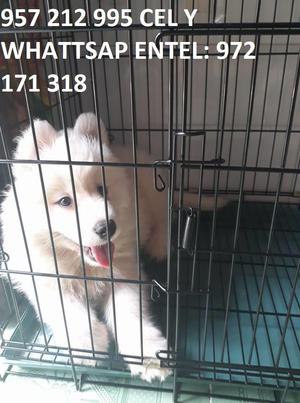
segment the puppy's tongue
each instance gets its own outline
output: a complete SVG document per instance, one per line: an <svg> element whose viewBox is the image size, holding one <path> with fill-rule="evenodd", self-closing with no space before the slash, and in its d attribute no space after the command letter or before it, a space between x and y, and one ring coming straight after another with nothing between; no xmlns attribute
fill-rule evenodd
<svg viewBox="0 0 300 403"><path fill-rule="evenodd" d="M109 266L109 255L108 242L107 244L99 246L92 247L90 248L93 256L100 266L104 268L108 268ZM111 258L113 258L114 246L114 244L110 242Z"/></svg>

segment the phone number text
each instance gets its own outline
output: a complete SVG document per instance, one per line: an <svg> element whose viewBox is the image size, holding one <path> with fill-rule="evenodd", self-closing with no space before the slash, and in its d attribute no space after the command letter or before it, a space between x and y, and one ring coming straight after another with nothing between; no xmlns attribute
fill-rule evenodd
<svg viewBox="0 0 300 403"><path fill-rule="evenodd" d="M29 92L40 92L41 90L39 86L40 81L37 75L34 74L29 76L25 74L18 74L12 75L6 74L0 78L0 91L5 93L14 92L20 92L26 89ZM50 74L47 78L47 90L49 93L53 93L61 91L70 93L75 92L81 93L86 91L87 87L86 82L86 76L83 74L78 74L74 76L66 75L62 76L61 79L55 74ZM45 85L43 81L43 86Z"/></svg>

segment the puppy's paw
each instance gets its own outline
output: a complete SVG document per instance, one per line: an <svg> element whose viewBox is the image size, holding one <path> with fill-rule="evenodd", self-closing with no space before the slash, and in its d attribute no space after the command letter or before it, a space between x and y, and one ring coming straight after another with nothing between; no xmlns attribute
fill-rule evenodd
<svg viewBox="0 0 300 403"><path fill-rule="evenodd" d="M144 360L144 364L143 365L139 365L131 364L130 366L131 374L134 376L140 376L140 378L148 382L152 382L152 380L157 379L161 381L161 382L165 380L166 378L172 374L171 370L167 368L163 368L160 366L160 362L161 361L156 358L150 358Z"/></svg>
<svg viewBox="0 0 300 403"><path fill-rule="evenodd" d="M160 335L156 335L151 338L146 339L144 343L144 355L148 358L144 358L142 365L130 364L130 368L132 375L140 376L140 378L146 381L150 382L155 379L163 381L172 374L172 370L168 368L162 368L160 359L156 357L156 352L161 351L166 351L168 346L167 345L167 340Z"/></svg>

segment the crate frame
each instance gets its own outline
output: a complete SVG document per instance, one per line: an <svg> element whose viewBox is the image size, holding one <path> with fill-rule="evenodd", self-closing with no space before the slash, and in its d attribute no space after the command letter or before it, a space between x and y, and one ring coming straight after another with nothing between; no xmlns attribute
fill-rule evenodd
<svg viewBox="0 0 300 403"><path fill-rule="evenodd" d="M175 60L169 60L169 88L168 113L169 117L167 133L168 141L168 158L154 161L153 164L138 164L136 154L136 141L139 130L136 123L135 72L133 61L133 31L145 28L134 25L128 29L129 51L128 60L130 68L131 108L131 128L122 130L130 130L133 146L134 164L125 164L133 169L135 177L135 205L138 213L138 194L137 185L138 167L153 169L157 187L160 187L156 167L167 170L169 175L169 233L167 269L167 284L165 288L157 279L149 282L137 281L141 289L148 284L166 294L168 308L172 294L176 296L175 352L178 348L179 320L179 311L181 294L179 282L174 290L170 284L172 267L171 257L172 227L174 211L173 197L176 186L175 180L178 173L180 177L179 186L180 200L178 212L177 239L177 260L176 271L178 280L183 269L181 240L184 226L183 217L184 212L183 201L185 189L185 171L194 170L199 171L200 178L205 170L213 170L216 177L214 191L216 205L220 192L218 186L220 172L237 171L241 173L241 180L238 192L231 192L238 196L233 248L228 253L231 257L230 284L232 284L240 222L240 214L245 194L243 187L246 172L276 173L280 177L277 189L274 193L266 192L267 196L274 198L271 222L268 234L268 245L266 251L262 253L264 260L262 277L254 322L254 330L247 364L236 364L201 360L197 362L175 360L170 356L171 350L167 351L168 357L163 360L162 352L158 353L163 365L175 369L172 388L175 401L178 394L178 385L182 382L188 381L197 383L197 379L181 378L178 370L209 371L216 373L226 371L231 375L236 371L245 376L247 385L247 377L257 373L257 377L270 376L277 380L277 388L281 390L280 401L285 401L288 390L293 388L292 384L300 381L300 368L279 368L280 356L283 348L293 302L295 298L300 266L299 256L289 256L298 260L289 301L278 354L275 367L250 365L256 340L256 331L261 314L262 296L267 279L267 273L270 263L270 258L276 256L270 249L280 198L285 195L281 192L281 186L284 175L299 175L300 168L285 168L290 138L293 131L293 120L296 108L300 76L300 52L298 56L295 78L291 100L289 119L285 132L286 138L281 167L261 168L257 166L248 166L246 162L249 137L252 131L251 126L259 51L260 38L264 35L300 35L300 23L259 23L257 18L257 23L196 24L192 30L183 25L179 26L178 30L166 30L157 36L157 42L166 36L179 36L187 38L201 36L223 35L229 39L234 35L255 35L257 41L256 58L253 64L245 147L243 151L243 165L236 167L224 164L222 153L222 140L224 135L227 98L227 84L222 85L221 110L221 123L219 128L221 145L215 158L208 160L203 159L195 161L186 159L186 150L190 145L192 134L199 134L190 131L188 125L189 66L193 64L189 60L184 61L183 86L181 97L183 116L180 129L174 126L175 107L173 102L175 91ZM69 32L73 29L54 29L40 28L35 30L27 29L0 29L0 34L13 34L17 42L20 35L31 33L49 34L54 43L56 33ZM39 354L39 348L48 347L46 333L42 325L46 345L24 342L22 347L11 340L2 340L2 348L7 351L11 350L26 351L30 348L33 353L34 344ZM70 370L76 387L80 388L84 374L99 373L103 370L77 369L71 358L71 365L58 365L57 369ZM211 241L210 248L204 251L209 254L209 273L211 273L214 254L225 252L216 250L214 246L217 212L215 207L213 214ZM67 142L66 124L67 120L66 106L73 98L66 100L59 90L57 102L62 125ZM21 362L20 360L4 359L8 366L3 379L11 372L11 365L16 365L49 369L48 363ZM93 97L94 109L98 118L100 109L97 98L95 62L91 61L91 76L93 84ZM11 177L10 165L16 162L10 158L5 136L1 130L2 146L6 155L0 159L1 166L7 166ZM223 358L225 349L231 291L230 285L226 302L224 333L222 347ZM17 318L19 329L24 325L10 280L8 280L13 305ZM32 107L25 88L25 97L29 121L34 133ZM71 160L69 155L69 162L73 191L75 192L72 166L80 163ZM104 162L96 165L101 167L105 185L105 166L112 165ZM17 274L16 271L1 268L1 272L9 278L9 273ZM167 310L167 339L171 328L169 314ZM60 64L55 60L53 69L60 75ZM138 235L137 245L139 273L141 273ZM201 211L201 178L199 184L199 211ZM225 63L225 78L230 65L229 58ZM40 162L19 160L18 163L35 163L40 167ZM59 164L61 161L42 161L43 164ZM7 257L2 250L2 263L5 267ZM286 195L293 198L297 204L297 196L292 192ZM20 71L26 71L26 66L20 60ZM91 26L82 30L91 33L95 28ZM84 275L81 279L93 281L100 278L89 278ZM210 296L208 291L206 299L207 314ZM115 280L111 269L111 278L112 290ZM39 273L26 273L34 279ZM54 275L58 280L65 276L58 273ZM175 10L175 2L170 0L170 7ZM204 333L207 334L207 315L204 327ZM74 356L69 345L68 357ZM176 157L179 145L181 158ZM111 363L115 360L110 356L106 360ZM285 386L279 385L278 380L285 382ZM82 109L79 98L77 109ZM51 234L51 224L49 219L49 230ZM198 228L200 214L196 222ZM210 282L206 287L210 290ZM213 2L215 8L217 2ZM41 184L43 179L41 172Z"/></svg>

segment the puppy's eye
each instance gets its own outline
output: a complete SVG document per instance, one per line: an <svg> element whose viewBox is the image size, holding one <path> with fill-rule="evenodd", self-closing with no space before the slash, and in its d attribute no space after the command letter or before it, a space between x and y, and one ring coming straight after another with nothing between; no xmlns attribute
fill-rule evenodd
<svg viewBox="0 0 300 403"><path fill-rule="evenodd" d="M101 195L99 196L104 196L104 187L101 185L100 184L97 188L97 192ZM106 194L107 197L107 188L105 188Z"/></svg>
<svg viewBox="0 0 300 403"><path fill-rule="evenodd" d="M62 198L56 203L63 207L66 207L71 205L72 203L72 199L70 197L66 196Z"/></svg>

